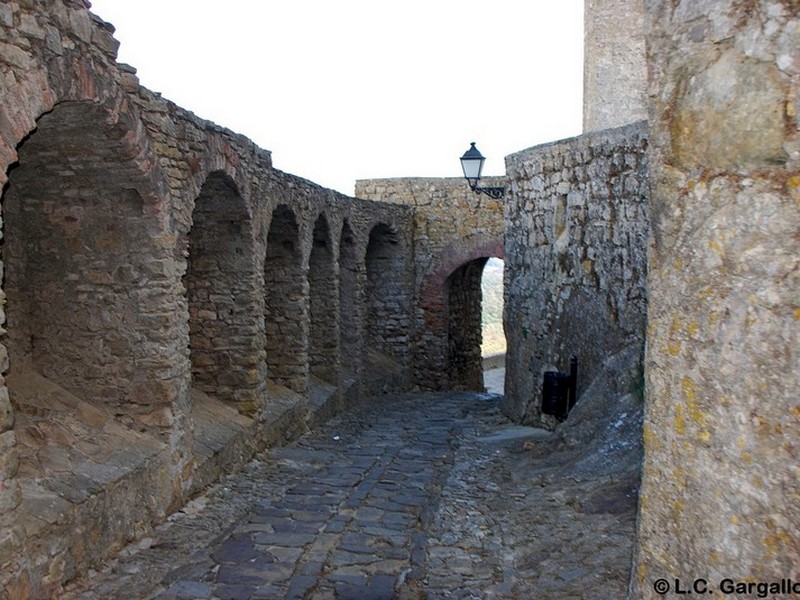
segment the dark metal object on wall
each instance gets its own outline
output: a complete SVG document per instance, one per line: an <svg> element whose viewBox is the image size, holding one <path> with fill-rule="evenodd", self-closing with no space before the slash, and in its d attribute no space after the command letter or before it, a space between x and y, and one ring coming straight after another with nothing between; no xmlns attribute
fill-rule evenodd
<svg viewBox="0 0 800 600"><path fill-rule="evenodd" d="M577 400L577 357L572 356L570 360L570 372L546 371L543 376L542 393L542 413L554 416L560 421L566 420L569 412L574 406Z"/></svg>

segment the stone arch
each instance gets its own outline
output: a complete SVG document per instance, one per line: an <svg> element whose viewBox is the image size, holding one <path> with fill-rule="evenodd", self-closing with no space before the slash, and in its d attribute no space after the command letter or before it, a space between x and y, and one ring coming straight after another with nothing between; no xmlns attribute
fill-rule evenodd
<svg viewBox="0 0 800 600"><path fill-rule="evenodd" d="M309 257L309 313L310 318L309 347L310 370L313 375L330 383L338 384L339 374L339 333L337 316L339 300L337 275L335 267L332 238L328 221L324 214L320 214L315 223L312 234L312 245Z"/></svg>
<svg viewBox="0 0 800 600"><path fill-rule="evenodd" d="M379 223L371 229L365 256L366 280L366 325L365 330L366 342L369 349L397 360L401 364L405 364L408 354L409 330L409 304L408 287L405 277L405 250L402 240L394 228L384 223Z"/></svg>
<svg viewBox="0 0 800 600"><path fill-rule="evenodd" d="M303 266L298 222L294 212L288 205L280 204L274 209L268 233L264 270L264 293L267 373L271 381L304 395L308 388L308 278Z"/></svg>
<svg viewBox="0 0 800 600"><path fill-rule="evenodd" d="M241 413L252 414L256 409L257 399L264 381L264 351L259 340L260 326L260 290L254 262L254 244L251 218L245 202L232 179L222 171L215 171L208 176L196 200L188 240L187 272L184 278L189 312L189 345L193 386L222 400L236 403Z"/></svg>
<svg viewBox="0 0 800 600"><path fill-rule="evenodd" d="M7 171L8 181L3 192L5 289L8 299L8 342L13 376L30 368L80 397L112 406L114 412L144 417L158 405L171 402L177 393L157 371L170 372L175 366L167 363L163 340L165 328L174 324L156 300L144 305L146 298L161 297L168 282L162 257L170 251L153 240L163 238L149 205L157 196L152 174L140 159L149 152L143 140L136 132L138 124L129 113L124 119L105 106L92 101L64 101L38 119L36 129L21 141L16 152L18 159ZM141 365L154 366L154 370L143 369Z"/></svg>
<svg viewBox="0 0 800 600"><path fill-rule="evenodd" d="M440 255L439 265L423 280L420 297L420 308L425 326L417 347L415 377L418 384L434 389L460 389L483 390L483 373L481 357L481 280L484 267L489 257L504 258L505 254L502 239L479 239L469 245L457 244L444 249Z"/></svg>
<svg viewBox="0 0 800 600"><path fill-rule="evenodd" d="M342 227L339 244L339 287L341 367L344 378L353 381L358 381L361 367L362 340L363 332L363 266L358 257L358 252L354 233L348 221L345 220ZM347 385L345 381L343 387Z"/></svg>

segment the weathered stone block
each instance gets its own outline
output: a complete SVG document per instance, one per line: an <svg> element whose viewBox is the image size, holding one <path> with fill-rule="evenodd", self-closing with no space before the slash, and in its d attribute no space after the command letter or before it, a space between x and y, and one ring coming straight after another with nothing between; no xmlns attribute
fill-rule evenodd
<svg viewBox="0 0 800 600"><path fill-rule="evenodd" d="M796 454L788 441L797 437L797 373L798 317L792 313L798 287L794 237L800 228L800 208L785 184L796 175L797 165L785 151L797 140L797 128L787 126L786 104L796 83L780 68L788 63L776 58L796 51L796 43L773 33L800 25L792 3L751 3L733 0L721 11L713 1L683 4L671 19L665 2L655 2L649 15L651 90L657 98L673 94L674 106L656 103L653 126L654 236L649 259L649 305L645 453L633 595L653 598L653 580L686 572L721 573L732 569L755 581L781 580L798 562ZM710 32L718 44L685 43L697 36L696 23L682 20L690 8L704 11L709 6Z"/></svg>
<svg viewBox="0 0 800 600"><path fill-rule="evenodd" d="M19 559L21 550L26 539L24 530L17 524L10 522L10 516L5 516L2 520L3 526L0 526L0 566L9 564L12 560Z"/></svg>
<svg viewBox="0 0 800 600"><path fill-rule="evenodd" d="M8 430L14 425L14 412L10 400L8 390L4 383L0 385L0 432Z"/></svg>
<svg viewBox="0 0 800 600"><path fill-rule="evenodd" d="M145 425L165 428L173 426L175 422L173 412L170 408L162 407L149 413L141 414L136 416L136 419Z"/></svg>
<svg viewBox="0 0 800 600"><path fill-rule="evenodd" d="M9 512L17 507L20 503L22 499L22 495L18 483L12 479L8 480L0 480L0 515Z"/></svg>
<svg viewBox="0 0 800 600"><path fill-rule="evenodd" d="M0 42L0 60L13 66L24 70L30 67L32 57L30 53L20 47L3 42Z"/></svg>
<svg viewBox="0 0 800 600"><path fill-rule="evenodd" d="M699 73L686 74L687 81L678 82L678 86L687 90L677 100L671 127L673 154L679 167L690 169L698 168L727 169L745 166L755 168L784 163L787 157L783 149L786 94L776 65L749 59L734 50L728 50Z"/></svg>

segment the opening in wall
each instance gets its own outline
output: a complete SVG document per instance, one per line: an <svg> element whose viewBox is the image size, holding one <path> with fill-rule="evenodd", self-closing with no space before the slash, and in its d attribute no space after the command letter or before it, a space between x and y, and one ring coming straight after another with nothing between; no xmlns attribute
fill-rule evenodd
<svg viewBox="0 0 800 600"><path fill-rule="evenodd" d="M483 357L499 354L504 354L506 350L506 341L503 326L503 312L504 308L503 283L504 261L498 258L490 258L484 268L481 280L482 301L481 312L482 336L481 353Z"/></svg>

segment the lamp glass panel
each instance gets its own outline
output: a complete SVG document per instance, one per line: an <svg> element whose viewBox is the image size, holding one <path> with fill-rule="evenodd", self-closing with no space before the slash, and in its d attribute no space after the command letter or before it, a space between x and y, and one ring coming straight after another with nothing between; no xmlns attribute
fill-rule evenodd
<svg viewBox="0 0 800 600"><path fill-rule="evenodd" d="M482 156L477 158L461 158L461 163L465 178L472 180L476 180L480 178L483 165L485 160Z"/></svg>

